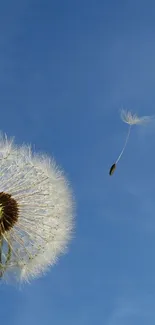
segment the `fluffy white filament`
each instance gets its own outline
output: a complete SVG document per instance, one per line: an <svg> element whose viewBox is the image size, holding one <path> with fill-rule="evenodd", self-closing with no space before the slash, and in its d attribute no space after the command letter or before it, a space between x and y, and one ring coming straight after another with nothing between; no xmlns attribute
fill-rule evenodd
<svg viewBox="0 0 155 325"><path fill-rule="evenodd" d="M145 124L149 122L150 122L150 120L154 117L150 116L145 116L139 117L135 114L133 114L129 111L123 110L122 108L121 113L121 117L122 121L130 125L136 125Z"/></svg>
<svg viewBox="0 0 155 325"><path fill-rule="evenodd" d="M122 121L128 124L129 126L128 133L125 142L124 146L118 158L117 157L116 164L117 164L121 157L125 149L129 139L132 125L145 125L145 124L150 122L153 117L151 116L145 116L139 117L135 114L133 114L129 111L121 110L121 117Z"/></svg>
<svg viewBox="0 0 155 325"><path fill-rule="evenodd" d="M6 279L13 276L20 281L26 281L34 277L39 276L47 270L49 266L53 265L56 261L59 255L64 252L71 236L73 225L73 211L72 196L68 184L62 171L56 165L54 161L45 156L37 155L32 154L30 147L26 146L18 147L14 145L13 141L1 136L0 141L0 192L4 192L10 194L15 199L18 204L19 210L19 215L18 220L12 229L2 234L1 240L3 244L1 246L1 274Z"/></svg>

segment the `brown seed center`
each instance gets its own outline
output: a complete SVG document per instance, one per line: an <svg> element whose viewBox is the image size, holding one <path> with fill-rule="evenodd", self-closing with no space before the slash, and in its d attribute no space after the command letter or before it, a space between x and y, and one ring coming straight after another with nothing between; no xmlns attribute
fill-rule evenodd
<svg viewBox="0 0 155 325"><path fill-rule="evenodd" d="M10 230L14 226L18 219L18 211L19 213L18 205L15 199L12 198L11 195L3 192L0 192L0 235Z"/></svg>

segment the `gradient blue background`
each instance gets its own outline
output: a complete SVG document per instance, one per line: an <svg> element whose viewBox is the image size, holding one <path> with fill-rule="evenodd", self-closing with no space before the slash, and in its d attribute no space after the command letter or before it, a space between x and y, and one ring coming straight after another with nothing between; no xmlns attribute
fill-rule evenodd
<svg viewBox="0 0 155 325"><path fill-rule="evenodd" d="M36 151L43 151L54 156L58 163L64 168L73 188L77 204L76 228L75 237L69 246L69 253L61 258L58 263L46 276L19 289L4 285L0 285L1 302L0 307L2 324L9 325L46 325L50 324L59 325L140 325L155 325L155 174L154 170L155 160L155 122L146 127L135 127L132 131L130 141L113 177L108 176L109 168L121 150L128 127L120 121L119 110L123 107L129 109L140 115L155 115L155 2L150 0L145 1L141 0L99 0L29 0L1 1L0 13L0 128L10 136L14 135L18 144L31 143Z"/></svg>

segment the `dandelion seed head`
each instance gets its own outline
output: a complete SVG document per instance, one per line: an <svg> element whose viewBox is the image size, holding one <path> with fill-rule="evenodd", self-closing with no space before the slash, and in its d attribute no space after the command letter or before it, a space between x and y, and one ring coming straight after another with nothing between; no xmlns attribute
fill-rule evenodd
<svg viewBox="0 0 155 325"><path fill-rule="evenodd" d="M121 110L121 117L122 121L130 125L142 125L147 123L151 121L153 117L151 116L145 116L139 117L135 114L133 114L129 111L123 110Z"/></svg>
<svg viewBox="0 0 155 325"><path fill-rule="evenodd" d="M1 253L0 270L4 279L8 279L12 277L18 281L28 281L45 273L57 260L60 255L65 252L72 235L73 227L73 199L70 187L63 172L57 166L55 161L46 156L42 155L33 154L29 146L16 147L12 140L9 140L1 135L0 140L0 249Z"/></svg>

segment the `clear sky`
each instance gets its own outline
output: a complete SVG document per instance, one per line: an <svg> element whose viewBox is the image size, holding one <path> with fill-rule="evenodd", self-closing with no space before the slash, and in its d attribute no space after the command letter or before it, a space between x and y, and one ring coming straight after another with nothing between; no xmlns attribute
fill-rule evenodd
<svg viewBox="0 0 155 325"><path fill-rule="evenodd" d="M127 127L120 119L119 113L122 106L140 115L155 115L155 4L154 0L45 0L4 0L0 6L0 96L1 130L11 136L15 136L17 144L31 143L35 149L54 156L57 161L64 169L72 185L77 204L75 236L70 245L68 254L60 258L58 264L45 276L19 289L4 285L0 286L1 298L0 310L2 324L9 325L63 325L155 325L155 208L154 203L155 189L154 154L155 122L146 127L134 127L128 145L114 175L109 177L108 172L111 165L115 160L121 149L127 132Z"/></svg>

